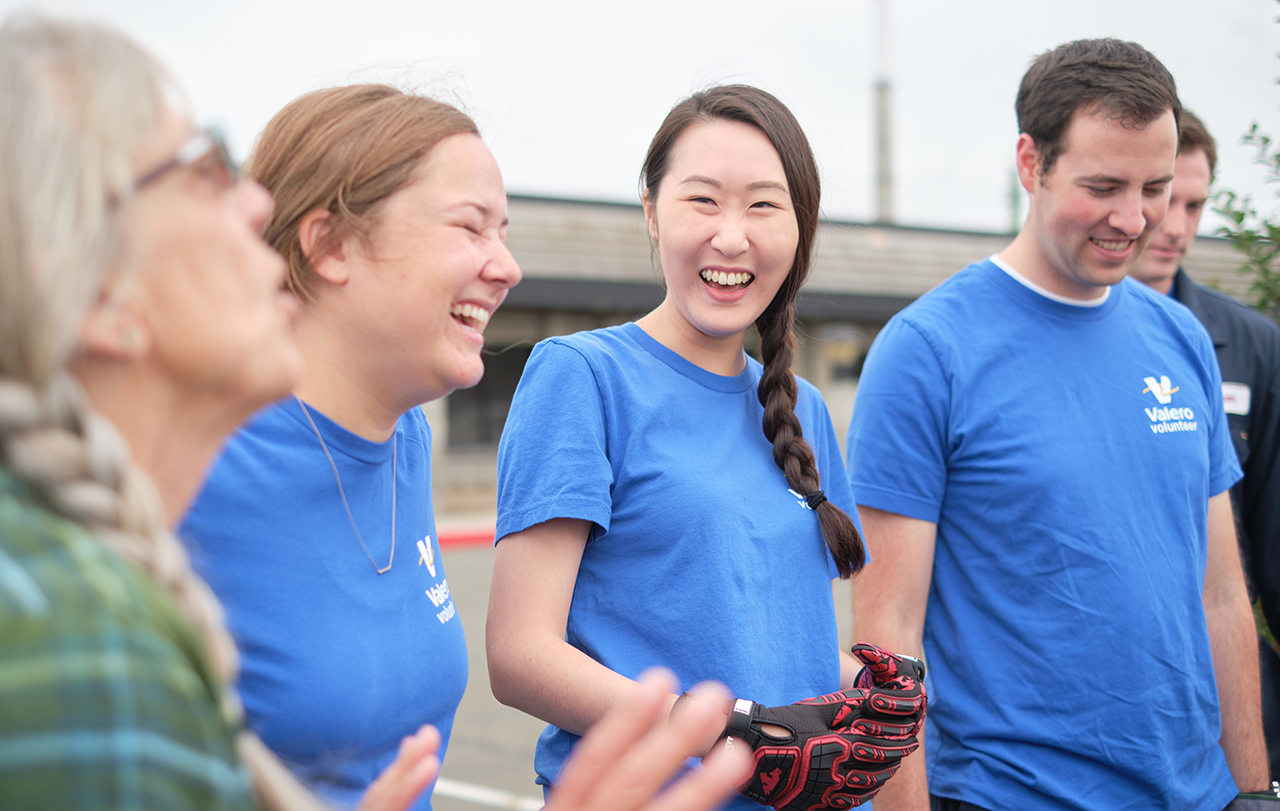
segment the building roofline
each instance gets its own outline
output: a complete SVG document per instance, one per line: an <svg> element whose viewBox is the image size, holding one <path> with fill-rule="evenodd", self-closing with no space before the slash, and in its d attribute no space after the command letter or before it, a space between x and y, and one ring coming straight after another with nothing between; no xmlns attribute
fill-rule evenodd
<svg viewBox="0 0 1280 811"><path fill-rule="evenodd" d="M1007 232L892 223L869 222L821 217L820 224L840 228L871 229L880 229L908 234L928 234L1002 238L1011 238L1015 235ZM515 193L509 193L507 199L523 203L596 207L639 210L642 206L639 202L563 197ZM1202 234L1197 236L1198 240L1210 240L1216 242L1226 242L1226 237Z"/></svg>

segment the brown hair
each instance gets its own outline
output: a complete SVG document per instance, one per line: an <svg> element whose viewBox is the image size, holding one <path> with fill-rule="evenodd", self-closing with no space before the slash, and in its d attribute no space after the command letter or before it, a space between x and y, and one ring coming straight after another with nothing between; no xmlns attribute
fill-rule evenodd
<svg viewBox="0 0 1280 811"><path fill-rule="evenodd" d="M1180 126L1178 152L1180 154L1203 150L1208 161L1211 179L1215 172L1217 159L1215 139L1211 136L1201 119L1189 110L1183 109L1179 122Z"/></svg>
<svg viewBox="0 0 1280 811"><path fill-rule="evenodd" d="M777 294L756 321L764 368L757 395L764 408L763 431L773 446L774 459L792 489L801 494L815 494L822 485L812 450L804 439L801 425L795 414L798 384L790 368L795 345L794 302L809 272L819 216L820 182L816 161L805 134L788 108L774 96L760 89L740 84L709 88L682 101L671 110L651 142L641 173L641 183L653 200L669 167L671 152L684 131L694 123L719 119L749 124L763 132L775 148L783 166L797 220L799 237L792 268ZM815 507L825 539L842 578L859 570L865 562L865 549L850 516L827 500Z"/></svg>
<svg viewBox="0 0 1280 811"><path fill-rule="evenodd" d="M1016 110L1020 132L1030 135L1041 157L1041 175L1047 174L1063 151L1066 132L1077 111L1100 112L1127 127L1142 128L1167 112L1172 111L1177 122L1181 112L1174 79L1161 62L1139 44L1113 39L1094 39L1069 42L1037 57L1023 77L1017 97Z"/></svg>
<svg viewBox="0 0 1280 811"><path fill-rule="evenodd" d="M442 139L460 133L479 134L471 118L450 105L384 85L368 84L330 88L310 93L293 100L271 119L246 162L245 172L269 189L275 200L275 211L265 233L268 243L283 255L288 265L286 287L305 301L311 297L316 276L299 243L299 222L309 212L321 207L333 214L335 225L313 247L313 252L321 255L352 233L366 239L373 230L381 202L408 184L420 160Z"/></svg>

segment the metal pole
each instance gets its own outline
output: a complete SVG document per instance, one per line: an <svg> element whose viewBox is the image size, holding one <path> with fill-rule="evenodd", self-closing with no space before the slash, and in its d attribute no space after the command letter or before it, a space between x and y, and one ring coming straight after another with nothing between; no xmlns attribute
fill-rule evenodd
<svg viewBox="0 0 1280 811"><path fill-rule="evenodd" d="M875 90L877 212L876 221L880 223L892 223L894 219L893 212L893 180L892 165L891 90L889 50L890 36L888 0L876 0L877 25Z"/></svg>

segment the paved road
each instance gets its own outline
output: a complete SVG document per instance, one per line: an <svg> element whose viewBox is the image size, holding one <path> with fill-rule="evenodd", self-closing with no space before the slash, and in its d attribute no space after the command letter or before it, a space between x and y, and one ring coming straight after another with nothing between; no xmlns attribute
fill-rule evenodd
<svg viewBox="0 0 1280 811"><path fill-rule="evenodd" d="M484 649L484 626L494 554L492 545L485 545L441 550L451 592L466 634L470 665L469 684L456 717L449 749L441 775L445 780L500 790L536 800L541 797L540 787L534 785L533 757L535 743L545 724L537 719L499 703L490 692ZM446 795L447 782L432 800L435 811L471 811L492 806L463 801Z"/></svg>
<svg viewBox="0 0 1280 811"><path fill-rule="evenodd" d="M490 692L484 654L484 625L494 553L490 545L443 549L442 553L452 596L464 625L470 657L469 685L457 715L452 738L442 773L443 782L432 801L436 811L478 811L485 808L525 809L535 807L542 792L534 783L533 754L536 739L545 725L536 719L498 703ZM850 590L847 583L838 582L835 592L841 639L848 646L851 620ZM459 799L475 787L497 790L497 794L478 802Z"/></svg>

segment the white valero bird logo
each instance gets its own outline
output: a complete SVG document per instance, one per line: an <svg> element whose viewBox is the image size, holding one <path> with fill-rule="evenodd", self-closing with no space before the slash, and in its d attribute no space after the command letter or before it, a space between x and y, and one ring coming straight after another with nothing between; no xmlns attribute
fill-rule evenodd
<svg viewBox="0 0 1280 811"><path fill-rule="evenodd" d="M806 509L811 509L807 501L803 495L791 488L788 488L788 492L797 498L797 503L802 507Z"/></svg>
<svg viewBox="0 0 1280 811"><path fill-rule="evenodd" d="M1160 376L1158 383L1154 376L1149 376L1144 378L1144 382L1148 388L1143 389L1143 393L1152 392L1159 403L1163 405L1168 405L1171 401L1171 395L1180 389L1177 387L1171 387L1171 383L1168 376Z"/></svg>
<svg viewBox="0 0 1280 811"><path fill-rule="evenodd" d="M421 540L417 541L417 547L420 553L419 565L425 563L432 577L436 577L436 569L434 565L434 556L430 536Z"/></svg>

